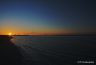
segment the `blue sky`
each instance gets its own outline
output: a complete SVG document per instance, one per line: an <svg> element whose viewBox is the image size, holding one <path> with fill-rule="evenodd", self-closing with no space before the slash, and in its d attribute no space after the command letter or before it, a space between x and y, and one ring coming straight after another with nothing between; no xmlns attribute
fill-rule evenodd
<svg viewBox="0 0 96 65"><path fill-rule="evenodd" d="M39 34L74 34L74 33L78 34L95 33L96 31L96 8L95 1L93 0L77 0L79 1L73 0L13 0L5 0L0 2L0 23L1 33L8 32L14 32L14 34L32 34L34 33Z"/></svg>

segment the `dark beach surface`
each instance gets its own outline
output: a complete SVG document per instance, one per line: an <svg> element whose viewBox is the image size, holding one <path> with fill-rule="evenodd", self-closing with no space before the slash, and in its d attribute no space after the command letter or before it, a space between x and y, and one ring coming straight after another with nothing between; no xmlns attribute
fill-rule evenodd
<svg viewBox="0 0 96 65"><path fill-rule="evenodd" d="M93 36L89 35L91 36L84 35L86 36L82 35L84 36L76 36L72 35L74 36L16 36L11 40L19 49L19 50L23 57L23 65L95 65L96 63L96 36L92 35ZM81 63L84 62L86 63Z"/></svg>
<svg viewBox="0 0 96 65"><path fill-rule="evenodd" d="M22 65L22 56L20 52L20 51L17 46L10 41L12 38L11 36L4 35L0 35L0 65Z"/></svg>

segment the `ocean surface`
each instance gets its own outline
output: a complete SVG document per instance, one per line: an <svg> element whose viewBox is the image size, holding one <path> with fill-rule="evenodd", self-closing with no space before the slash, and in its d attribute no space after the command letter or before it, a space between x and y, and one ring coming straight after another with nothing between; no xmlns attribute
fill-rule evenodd
<svg viewBox="0 0 96 65"><path fill-rule="evenodd" d="M93 61L91 62L94 62L89 64L95 64L96 60L96 36L15 36L11 41L19 48L21 53L23 56L23 65L70 65L79 64L83 64L82 60L83 61L85 62L85 61L89 62ZM83 63L86 64L88 63Z"/></svg>

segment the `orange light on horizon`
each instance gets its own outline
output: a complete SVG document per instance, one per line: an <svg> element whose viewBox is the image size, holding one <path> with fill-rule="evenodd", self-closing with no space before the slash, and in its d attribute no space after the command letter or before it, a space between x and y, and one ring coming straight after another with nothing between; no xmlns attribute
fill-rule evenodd
<svg viewBox="0 0 96 65"><path fill-rule="evenodd" d="M7 34L10 36L13 34L11 32Z"/></svg>

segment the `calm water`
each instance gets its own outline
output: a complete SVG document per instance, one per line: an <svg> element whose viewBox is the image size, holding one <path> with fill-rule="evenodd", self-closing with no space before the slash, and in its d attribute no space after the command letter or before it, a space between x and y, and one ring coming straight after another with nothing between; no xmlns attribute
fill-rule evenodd
<svg viewBox="0 0 96 65"><path fill-rule="evenodd" d="M77 64L77 61L94 61L95 63L96 59L96 36L17 36L13 38L12 41L15 44L19 47L21 52L24 57L23 61L24 65L72 65Z"/></svg>

